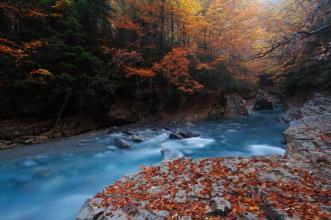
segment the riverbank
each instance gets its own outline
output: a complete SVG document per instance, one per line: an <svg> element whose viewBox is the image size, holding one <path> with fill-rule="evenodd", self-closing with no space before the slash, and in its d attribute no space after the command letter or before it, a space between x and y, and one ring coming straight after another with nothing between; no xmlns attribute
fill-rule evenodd
<svg viewBox="0 0 331 220"><path fill-rule="evenodd" d="M179 112L166 112L155 115L150 115L143 117L133 117L134 113L133 110L129 112L126 106L118 106L108 113L107 119L103 120L96 120L87 116L81 116L71 117L59 120L53 119L42 120L32 119L27 119L5 120L0 123L0 150L21 146L43 143L68 137L71 137L89 132L102 132L106 131L113 132L117 130L119 125L121 131L128 128L145 127L150 127L161 128L173 124L206 120L216 120L226 117L247 116L252 104L251 100L246 102L239 94L235 93L222 97L208 95L199 105L197 101L193 104L185 107Z"/></svg>
<svg viewBox="0 0 331 220"><path fill-rule="evenodd" d="M156 219L182 219L201 218L238 217L244 219L256 219L260 218L281 219L288 217L307 219L327 219L331 217L329 198L331 194L331 175L330 171L331 157L331 144L330 140L331 126L331 97L327 94L316 94L312 99L294 110L290 110L280 118L290 120L289 128L284 132L284 138L286 142L286 157L275 156L269 157L202 159L204 160L179 159L163 163L159 166L143 168L140 172L129 176L125 176L85 203L76 219L124 219L133 218Z"/></svg>

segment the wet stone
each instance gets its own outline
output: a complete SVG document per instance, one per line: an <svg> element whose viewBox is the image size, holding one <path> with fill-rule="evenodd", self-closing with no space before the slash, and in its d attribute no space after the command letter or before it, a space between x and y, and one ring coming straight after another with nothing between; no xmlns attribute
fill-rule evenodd
<svg viewBox="0 0 331 220"><path fill-rule="evenodd" d="M115 144L118 148L122 149L126 149L130 148L130 144L125 140L119 137L115 137L114 140L114 146Z"/></svg>
<svg viewBox="0 0 331 220"><path fill-rule="evenodd" d="M222 197L215 197L211 199L210 204L210 210L207 211L207 215L210 216L224 216L231 211L232 207L230 202L224 198Z"/></svg>
<svg viewBox="0 0 331 220"><path fill-rule="evenodd" d="M187 192L184 190L179 190L176 194L174 200L175 202L182 203L186 202L187 198Z"/></svg>
<svg viewBox="0 0 331 220"><path fill-rule="evenodd" d="M98 208L91 205L92 202L101 202L97 199L87 199L83 205L80 211L79 212L78 217L77 215L76 220L91 220L96 219L101 215L102 215L106 208Z"/></svg>
<svg viewBox="0 0 331 220"><path fill-rule="evenodd" d="M245 213L239 216L238 216L237 220L258 220L258 217L254 214L247 212L245 212Z"/></svg>
<svg viewBox="0 0 331 220"><path fill-rule="evenodd" d="M144 137L137 135L133 135L129 137L129 139L137 143L139 143L145 141Z"/></svg>
<svg viewBox="0 0 331 220"><path fill-rule="evenodd" d="M262 205L262 209L264 212L264 213L268 219L282 220L286 220L286 215L282 212L276 208L271 204L270 203L266 203Z"/></svg>

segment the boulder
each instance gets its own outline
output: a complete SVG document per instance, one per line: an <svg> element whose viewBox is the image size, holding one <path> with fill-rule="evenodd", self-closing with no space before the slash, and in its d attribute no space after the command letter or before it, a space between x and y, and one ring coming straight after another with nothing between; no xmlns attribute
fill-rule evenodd
<svg viewBox="0 0 331 220"><path fill-rule="evenodd" d="M144 137L143 137L139 135L132 135L129 137L131 141L132 140L134 142L140 143L141 142L145 141Z"/></svg>
<svg viewBox="0 0 331 220"><path fill-rule="evenodd" d="M254 110L271 110L275 107L273 105L273 101L272 97L265 92L261 90L259 90L256 96L254 106Z"/></svg>
<svg viewBox="0 0 331 220"><path fill-rule="evenodd" d="M189 129L185 128L185 129L178 128L172 132L169 136L170 139L182 139L186 138L199 137L200 135L200 133L196 131L193 131Z"/></svg>
<svg viewBox="0 0 331 220"><path fill-rule="evenodd" d="M115 137L114 140L114 145L121 149L126 149L130 148L130 144L125 140L119 137Z"/></svg>
<svg viewBox="0 0 331 220"><path fill-rule="evenodd" d="M171 139L184 139L184 137L178 133L177 132L175 133L176 132L172 133L169 135L170 140Z"/></svg>
<svg viewBox="0 0 331 220"><path fill-rule="evenodd" d="M92 206L92 201L96 203L101 203L101 199L99 198L94 198L93 200L89 198L89 199L86 200L79 212L76 218L76 220L94 220L99 219L100 215L102 215L106 208L97 208ZM102 207L101 205L100 207Z"/></svg>

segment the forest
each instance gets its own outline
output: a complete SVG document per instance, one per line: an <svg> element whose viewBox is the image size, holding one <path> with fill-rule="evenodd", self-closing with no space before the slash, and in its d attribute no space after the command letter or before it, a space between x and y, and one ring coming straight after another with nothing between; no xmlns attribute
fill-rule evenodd
<svg viewBox="0 0 331 220"><path fill-rule="evenodd" d="M134 106L138 99L144 115L151 115L166 111L179 111L195 97L216 96L237 92L247 97L253 96L261 82L272 84L289 93L308 88L331 88L330 62L330 0L258 0L254 1L238 0L87 0L1 0L0 5L0 118L51 118L84 115L96 116L102 118L120 101Z"/></svg>
<svg viewBox="0 0 331 220"><path fill-rule="evenodd" d="M274 220L296 219L311 220L331 220L331 0L0 0L0 220L7 220L218 220L222 219L253 220L263 219Z"/></svg>

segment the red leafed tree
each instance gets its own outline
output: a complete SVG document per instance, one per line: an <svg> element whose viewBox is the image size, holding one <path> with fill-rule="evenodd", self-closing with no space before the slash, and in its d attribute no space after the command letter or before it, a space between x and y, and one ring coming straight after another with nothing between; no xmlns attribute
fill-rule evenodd
<svg viewBox="0 0 331 220"><path fill-rule="evenodd" d="M0 55L9 55L13 57L18 61L24 57L28 56L30 54L34 53L40 48L46 44L47 44L47 42L39 40L33 40L28 42L16 43L8 39L4 38L0 38Z"/></svg>
<svg viewBox="0 0 331 220"><path fill-rule="evenodd" d="M175 48L166 55L164 57L159 63L154 64L154 70L161 73L166 79L168 83L169 83L176 87L180 91L186 93L193 94L194 92L202 90L203 86L196 81L192 79L189 73L189 67L190 61L188 57L190 53L188 50L181 48Z"/></svg>
<svg viewBox="0 0 331 220"><path fill-rule="evenodd" d="M143 78L150 78L155 76L157 74L151 69L146 68L132 67L128 67L126 68L127 76L132 76L134 75L139 76Z"/></svg>
<svg viewBox="0 0 331 220"><path fill-rule="evenodd" d="M116 48L110 49L106 48L104 52L111 55L111 59L109 64L112 65L116 66L119 69L125 70L127 67L131 67L135 66L139 63L142 62L143 59L140 53L136 51L129 51L126 49L114 49Z"/></svg>

